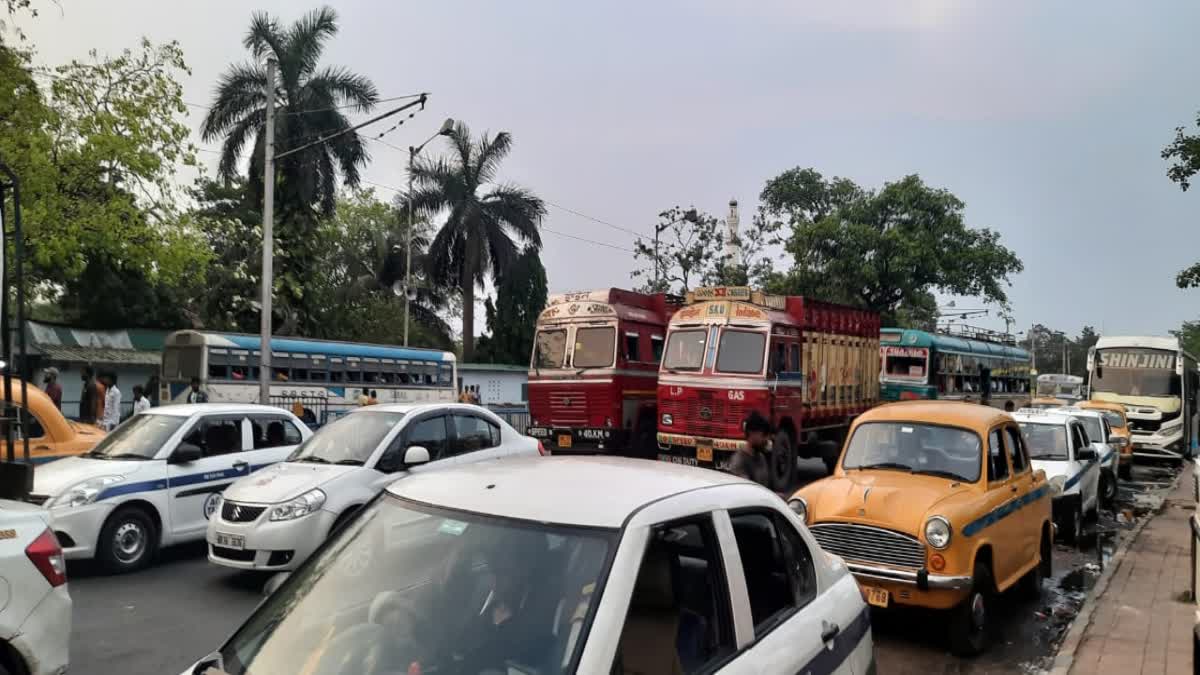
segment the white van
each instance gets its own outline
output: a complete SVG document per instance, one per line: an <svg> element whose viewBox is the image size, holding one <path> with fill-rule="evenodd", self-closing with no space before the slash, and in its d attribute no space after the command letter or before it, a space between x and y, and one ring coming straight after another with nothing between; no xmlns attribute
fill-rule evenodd
<svg viewBox="0 0 1200 675"><path fill-rule="evenodd" d="M1076 543L1082 538L1084 517L1098 515L1100 503L1099 490L1102 451L1100 444L1091 443L1080 419L1061 411L1025 408L1011 414L1024 433L1033 469L1044 471L1052 491L1054 518L1060 532L1071 542Z"/></svg>

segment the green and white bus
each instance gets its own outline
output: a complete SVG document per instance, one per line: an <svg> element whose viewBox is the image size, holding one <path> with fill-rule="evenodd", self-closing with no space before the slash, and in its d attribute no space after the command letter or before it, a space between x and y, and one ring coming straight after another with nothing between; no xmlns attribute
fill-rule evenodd
<svg viewBox="0 0 1200 675"><path fill-rule="evenodd" d="M980 332L970 336L951 335L910 329L882 328L881 333L881 398L886 401L918 399L939 399L973 401L1012 411L1025 406L1030 401L1032 361L1028 351L1003 341L993 334Z"/></svg>

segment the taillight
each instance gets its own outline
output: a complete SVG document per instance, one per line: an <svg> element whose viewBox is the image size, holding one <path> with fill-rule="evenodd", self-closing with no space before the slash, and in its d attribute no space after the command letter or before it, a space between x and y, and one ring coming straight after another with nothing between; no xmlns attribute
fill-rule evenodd
<svg viewBox="0 0 1200 675"><path fill-rule="evenodd" d="M65 560L62 549L55 535L50 529L47 529L25 549L27 556L53 588L67 583Z"/></svg>
<svg viewBox="0 0 1200 675"><path fill-rule="evenodd" d="M542 441L538 439L538 451L540 456L549 456L550 454L549 450L546 449Z"/></svg>

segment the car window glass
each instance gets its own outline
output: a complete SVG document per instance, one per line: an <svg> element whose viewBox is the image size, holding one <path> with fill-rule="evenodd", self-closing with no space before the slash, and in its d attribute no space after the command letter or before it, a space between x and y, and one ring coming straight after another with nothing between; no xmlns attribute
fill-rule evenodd
<svg viewBox="0 0 1200 675"><path fill-rule="evenodd" d="M302 439L300 431L291 420L281 417L268 417L251 419L252 446L256 449L263 449L298 445Z"/></svg>
<svg viewBox="0 0 1200 675"><path fill-rule="evenodd" d="M808 602L815 592L815 578L810 557L802 541L784 542L775 518L767 512L750 512L732 515L731 520L744 573L756 635L759 638L790 612Z"/></svg>
<svg viewBox="0 0 1200 675"><path fill-rule="evenodd" d="M417 446L425 447L429 453L431 460L439 459L446 453L448 441L446 431L446 416L438 416L424 419L417 422L408 430L407 435L406 447Z"/></svg>
<svg viewBox="0 0 1200 675"><path fill-rule="evenodd" d="M196 423L185 437L183 442L198 446L201 450L204 457L208 457L234 453L242 451L242 416L235 417L204 417Z"/></svg>
<svg viewBox="0 0 1200 675"><path fill-rule="evenodd" d="M1005 426L1008 450L1014 474L1020 474L1026 470L1028 464L1026 457L1020 432L1016 426Z"/></svg>
<svg viewBox="0 0 1200 675"><path fill-rule="evenodd" d="M498 428L490 422L474 415L454 414L453 419L455 436L452 454L459 454L477 451L498 446Z"/></svg>
<svg viewBox="0 0 1200 675"><path fill-rule="evenodd" d="M1000 427L991 431L989 435L989 481L996 481L1003 480L1008 477L1009 471L1002 439Z"/></svg>
<svg viewBox="0 0 1200 675"><path fill-rule="evenodd" d="M612 674L701 672L734 651L730 606L719 547L710 519L663 524L654 530L642 559L619 644Z"/></svg>

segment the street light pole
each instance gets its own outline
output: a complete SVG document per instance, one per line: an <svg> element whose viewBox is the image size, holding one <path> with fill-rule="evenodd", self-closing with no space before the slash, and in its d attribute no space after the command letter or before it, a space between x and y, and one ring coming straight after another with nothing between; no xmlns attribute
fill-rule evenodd
<svg viewBox="0 0 1200 675"><path fill-rule="evenodd" d="M412 255L412 242L414 225L413 192L413 173L415 158L426 145L438 136L448 136L453 134L455 122L452 118L447 118L443 123L439 131L418 146L409 146L407 208L406 259L404 293L405 297L403 331L403 346L409 346L410 305L415 296L415 291L412 287L411 279Z"/></svg>
<svg viewBox="0 0 1200 675"><path fill-rule="evenodd" d="M267 62L267 70L265 90L266 103L265 126L264 171L263 241L261 287L261 304L260 389L260 403L264 405L270 404L271 352L270 344L272 324L273 270L273 202L275 182L274 167L274 112L276 60L270 57Z"/></svg>

